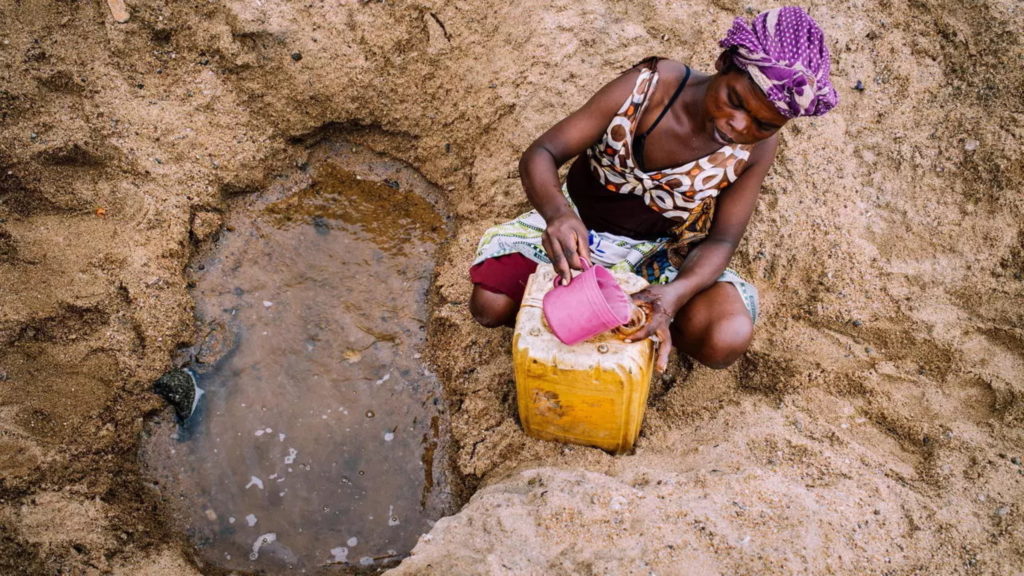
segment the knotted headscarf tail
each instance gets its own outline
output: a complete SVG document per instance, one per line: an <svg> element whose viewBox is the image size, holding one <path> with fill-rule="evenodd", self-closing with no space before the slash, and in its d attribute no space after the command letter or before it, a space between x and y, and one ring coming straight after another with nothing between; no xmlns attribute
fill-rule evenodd
<svg viewBox="0 0 1024 576"><path fill-rule="evenodd" d="M721 47L730 51L734 63L747 72L785 118L823 115L838 104L838 96L829 78L830 65L829 54L822 31L817 24L801 7L787 6L761 13L749 24L742 18L736 18L726 36L720 42Z"/></svg>

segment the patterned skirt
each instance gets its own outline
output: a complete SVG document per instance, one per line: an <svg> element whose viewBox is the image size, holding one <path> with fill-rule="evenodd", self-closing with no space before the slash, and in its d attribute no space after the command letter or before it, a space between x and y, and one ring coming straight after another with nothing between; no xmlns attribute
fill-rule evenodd
<svg viewBox="0 0 1024 576"><path fill-rule="evenodd" d="M652 241L637 240L623 236L590 230L589 235L589 246L592 262L613 270L631 272L643 277L651 284L666 284L675 278L678 271L669 261L667 248L668 238ZM534 210L521 215L513 220L487 229L480 241L473 264L477 264L485 260L514 253L519 253L538 263L551 263L542 245L542 237L546 224L538 212ZM752 319L756 322L759 312L758 292L755 286L745 280L731 269L726 269L716 281L727 282L736 287ZM569 198L570 204L575 211L575 206Z"/></svg>

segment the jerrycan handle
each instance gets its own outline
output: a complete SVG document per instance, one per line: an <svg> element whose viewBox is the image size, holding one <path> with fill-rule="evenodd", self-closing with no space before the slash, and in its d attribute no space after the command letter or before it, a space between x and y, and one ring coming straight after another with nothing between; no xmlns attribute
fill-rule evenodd
<svg viewBox="0 0 1024 576"><path fill-rule="evenodd" d="M581 257L580 260L582 263L582 271L585 272L591 268L592 266L586 258ZM557 288L563 285L561 276L556 274L553 283L554 287Z"/></svg>

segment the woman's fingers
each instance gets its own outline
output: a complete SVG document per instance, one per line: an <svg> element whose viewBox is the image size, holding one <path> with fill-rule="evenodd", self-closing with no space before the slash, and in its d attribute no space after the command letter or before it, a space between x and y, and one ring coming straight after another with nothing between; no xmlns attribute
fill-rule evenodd
<svg viewBox="0 0 1024 576"><path fill-rule="evenodd" d="M660 374L666 371L672 344L671 334L666 322L659 331L657 335L659 339L657 352L656 369Z"/></svg>
<svg viewBox="0 0 1024 576"><path fill-rule="evenodd" d="M655 342L657 347L655 364L657 372L663 372L666 370L672 345L671 335L668 322L663 319L659 319L648 323L636 333L630 335L626 342L638 342L646 338L652 338Z"/></svg>
<svg viewBox="0 0 1024 576"><path fill-rule="evenodd" d="M564 283L568 283L571 279L570 268L564 256L560 242L550 234L546 232L542 238L542 244L550 259L557 275L561 278Z"/></svg>
<svg viewBox="0 0 1024 576"><path fill-rule="evenodd" d="M579 258L590 261L589 244L589 231L587 230L581 225L582 230L578 231L575 236L576 244L576 251ZM580 262L580 268L582 268L582 262Z"/></svg>
<svg viewBox="0 0 1024 576"><path fill-rule="evenodd" d="M635 305L650 305L650 310L646 324L628 337L625 341L630 342L640 341L646 338L652 338L657 346L655 367L660 372L664 372L667 366L672 344L670 328L671 315L662 307L656 294L652 294L648 288L631 296Z"/></svg>
<svg viewBox="0 0 1024 576"><path fill-rule="evenodd" d="M576 239L577 235L575 231L571 231L567 239L563 240L563 243L561 247L568 267L579 270L583 268L579 258Z"/></svg>
<svg viewBox="0 0 1024 576"><path fill-rule="evenodd" d="M657 328L649 318L647 323L637 331L629 335L625 342L633 342L640 341L653 335L655 335Z"/></svg>
<svg viewBox="0 0 1024 576"><path fill-rule="evenodd" d="M564 233L559 235L562 245L563 252L570 267L581 271L583 267L582 259L589 259L589 248L588 243L589 233L585 226L577 219L567 225Z"/></svg>
<svg viewBox="0 0 1024 576"><path fill-rule="evenodd" d="M542 238L543 246L549 257L556 272L565 283L571 281L571 269L582 269L582 263L581 258L589 258L588 233L581 221L571 222L556 222L549 225Z"/></svg>

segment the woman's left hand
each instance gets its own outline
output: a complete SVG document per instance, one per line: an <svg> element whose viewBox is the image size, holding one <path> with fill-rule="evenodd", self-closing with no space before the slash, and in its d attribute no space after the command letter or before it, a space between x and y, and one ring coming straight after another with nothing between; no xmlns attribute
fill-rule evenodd
<svg viewBox="0 0 1024 576"><path fill-rule="evenodd" d="M646 324L628 337L627 342L637 341L650 337L654 340L658 347L656 363L656 370L663 373L666 369L672 344L670 325L674 319L676 311L671 303L671 298L665 286L661 285L652 285L632 295L632 299L635 304L645 304L648 309L648 316Z"/></svg>

